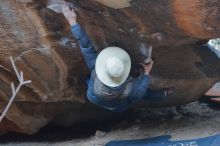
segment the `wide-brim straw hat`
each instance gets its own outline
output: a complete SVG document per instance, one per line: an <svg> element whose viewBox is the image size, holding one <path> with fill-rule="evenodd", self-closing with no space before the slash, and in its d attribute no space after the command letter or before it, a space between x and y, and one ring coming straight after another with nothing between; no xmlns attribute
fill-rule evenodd
<svg viewBox="0 0 220 146"><path fill-rule="evenodd" d="M131 61L130 57L127 52L120 48L116 47L110 47L106 48L99 53L96 60L95 69L98 79L104 84L110 87L116 87L121 85L125 82L129 75L131 67Z"/></svg>

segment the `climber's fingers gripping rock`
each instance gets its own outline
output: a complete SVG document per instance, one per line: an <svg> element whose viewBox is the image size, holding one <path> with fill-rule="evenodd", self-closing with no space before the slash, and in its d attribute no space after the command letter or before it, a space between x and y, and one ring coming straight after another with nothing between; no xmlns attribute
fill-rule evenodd
<svg viewBox="0 0 220 146"><path fill-rule="evenodd" d="M77 23L76 20L77 19L76 14L74 9L71 10L68 5L63 5L62 7L62 11L66 19L67 19L71 26L75 25Z"/></svg>
<svg viewBox="0 0 220 146"><path fill-rule="evenodd" d="M153 59L151 62L147 64L141 63L140 64L143 68L144 70L144 74L149 75L150 75L151 70L153 66Z"/></svg>

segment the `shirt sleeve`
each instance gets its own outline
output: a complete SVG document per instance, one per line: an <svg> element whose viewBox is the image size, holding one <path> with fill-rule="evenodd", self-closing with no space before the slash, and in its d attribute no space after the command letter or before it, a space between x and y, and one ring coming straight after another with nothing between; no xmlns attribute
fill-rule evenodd
<svg viewBox="0 0 220 146"><path fill-rule="evenodd" d="M81 27L79 24L78 24L71 26L71 31L74 36L77 40L79 44L80 48L81 51L84 57L86 62L89 69L92 70L95 68L95 62L97 57L97 53L91 41L86 33Z"/></svg>
<svg viewBox="0 0 220 146"><path fill-rule="evenodd" d="M132 94L128 97L130 97L130 103L132 103L132 104L142 99L147 90L149 86L150 78L148 75L143 75L135 79L134 80L132 86L132 91L130 93Z"/></svg>

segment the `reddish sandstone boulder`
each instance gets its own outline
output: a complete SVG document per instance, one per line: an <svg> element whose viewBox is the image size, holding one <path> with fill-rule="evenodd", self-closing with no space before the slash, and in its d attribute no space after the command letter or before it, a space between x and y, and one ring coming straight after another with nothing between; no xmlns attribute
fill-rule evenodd
<svg viewBox="0 0 220 146"><path fill-rule="evenodd" d="M208 39L220 36L219 19L220 13L219 1L185 0L183 5L183 1L175 0L166 1L160 0L149 1L143 0L111 0L107 1L103 0L71 0L77 7L78 19L89 35L94 44L95 48L99 51L108 46L112 45L122 47L130 53L133 63L137 63L143 60L145 50L149 45L153 45L153 57L155 61L152 73L152 79L151 88L157 89L167 86L176 86L175 92L170 99L165 102L159 103L151 103L145 102L138 106L169 106L185 104L196 100L208 90L214 83L220 79L220 62L218 58L206 48L202 46ZM102 110L85 102L86 87L85 80L89 73L87 69L77 44L70 32L69 27L63 16L52 11L46 8L47 1L17 0L2 0L0 4L0 63L3 67L0 67L0 108L2 112L11 95L10 82L18 82L9 61L9 55L14 57L18 69L24 71L25 79L32 79L32 84L25 86L19 93L5 118L0 125L0 131L4 132L11 131L30 134L36 132L50 121L57 115L61 115L63 122L70 125L77 123L85 123L88 121L96 122L101 120L97 117L105 115L106 118L111 118L113 114ZM66 121L65 118L71 115L70 122Z"/></svg>

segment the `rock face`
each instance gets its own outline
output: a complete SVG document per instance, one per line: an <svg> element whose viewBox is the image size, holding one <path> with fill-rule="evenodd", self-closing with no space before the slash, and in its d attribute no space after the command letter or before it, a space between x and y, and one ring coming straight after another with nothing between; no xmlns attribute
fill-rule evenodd
<svg viewBox="0 0 220 146"><path fill-rule="evenodd" d="M108 46L116 46L121 47L128 51L132 58L133 64L143 61L144 53L150 44L153 46L153 51L154 65L152 73L152 77L151 88L156 89L162 88L166 86L175 86L175 92L166 102L154 103L144 102L136 106L170 106L183 104L191 102L197 99L207 91L214 83L220 79L220 60L203 45L209 38L216 38L220 36L219 18L220 14L220 1L204 0L184 0L186 1L172 0L168 1L160 0L149 1L143 0L71 0L77 7L78 18L79 22L86 30L94 44L95 48L99 51ZM10 82L17 82L16 77L9 61L9 56L13 56L19 69L24 71L25 79L31 79L32 83L21 90L0 126L0 131L4 132L13 131L31 134L36 132L50 121L57 115L63 118L65 124L75 124L90 121L96 122L100 120L99 116L104 116L109 119L115 115L97 108L95 106L85 102L86 88L85 82L86 78L89 74L84 61L77 44L70 32L69 27L63 16L46 8L47 1L17 0L2 0L0 4L0 79L0 109L2 112L11 95ZM65 122L65 118L69 120Z"/></svg>

